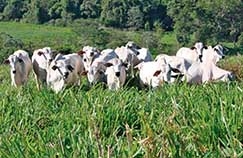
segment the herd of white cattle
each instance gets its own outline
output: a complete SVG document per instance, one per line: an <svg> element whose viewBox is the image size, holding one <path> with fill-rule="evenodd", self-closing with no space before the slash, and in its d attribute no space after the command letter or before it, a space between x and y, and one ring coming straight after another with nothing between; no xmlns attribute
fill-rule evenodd
<svg viewBox="0 0 243 158"><path fill-rule="evenodd" d="M165 82L172 83L179 81L183 81L192 84L199 84L211 81L220 81L227 82L234 79L233 73L218 67L217 62L225 57L223 48L221 45L211 46L205 46L202 42L198 42L191 48L183 47L178 50L175 56L171 56L164 54L159 54L154 60L148 48L142 48L130 41L124 46L118 47L115 49L107 49L100 51L97 48L89 46L84 46L83 49L75 53L66 55L59 53L54 58L54 52L50 47L34 50L31 60L27 51L21 50L17 50L5 60L5 63L10 65L11 83L13 86L18 87L26 84L29 75L32 69L35 75L37 88L40 90L42 86L48 86L56 92L62 91L65 87L75 85L80 85L81 77L87 76L90 86L100 82L106 83L108 88L112 90L116 90L123 87L128 77L134 78L138 73L140 83L142 87L149 86L154 88L163 85Z"/></svg>

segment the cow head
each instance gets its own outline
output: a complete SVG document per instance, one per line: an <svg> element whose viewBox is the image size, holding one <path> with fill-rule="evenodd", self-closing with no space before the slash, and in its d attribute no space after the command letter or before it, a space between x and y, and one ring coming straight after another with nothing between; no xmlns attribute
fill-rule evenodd
<svg viewBox="0 0 243 158"><path fill-rule="evenodd" d="M224 49L222 45L218 44L215 46L214 47L214 51L218 54L219 58L224 59L225 58Z"/></svg>
<svg viewBox="0 0 243 158"><path fill-rule="evenodd" d="M12 70L10 70L12 74L16 74L18 72L23 72L24 70L24 62L22 58L21 60L21 55L20 53L19 57L15 55L10 55L9 58L4 61L4 63L10 65L10 69Z"/></svg>
<svg viewBox="0 0 243 158"><path fill-rule="evenodd" d="M88 70L87 75L89 82L89 83L94 84L98 82L103 82L105 78L105 74L106 66L101 62L97 62L99 63L96 63L90 66Z"/></svg>

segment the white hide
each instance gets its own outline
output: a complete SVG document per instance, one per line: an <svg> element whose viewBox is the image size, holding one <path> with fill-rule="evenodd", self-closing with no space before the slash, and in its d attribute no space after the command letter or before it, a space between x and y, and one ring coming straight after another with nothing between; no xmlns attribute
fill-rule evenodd
<svg viewBox="0 0 243 158"><path fill-rule="evenodd" d="M25 84L27 82L29 74L31 70L32 66L31 61L27 52L23 50L17 50L5 60L5 63L10 65L11 83L12 86L18 87Z"/></svg>
<svg viewBox="0 0 243 158"><path fill-rule="evenodd" d="M171 68L173 68L179 70L178 74L179 73L183 74L182 75L186 74L188 69L191 65L193 63L191 63L184 58L176 56L171 56L164 54L160 54L156 56L155 61L161 62L165 61L166 63L170 64ZM173 78L172 76L171 81L171 82L175 82L177 78ZM185 80L184 76L180 79L183 81Z"/></svg>
<svg viewBox="0 0 243 158"><path fill-rule="evenodd" d="M35 76L37 88L39 91L40 87L40 83L46 83L47 71L48 68L50 63L53 59L53 55L52 51L50 47L43 47L45 48L35 50L33 53L32 58L33 69Z"/></svg>
<svg viewBox="0 0 243 158"><path fill-rule="evenodd" d="M111 64L111 65L106 68L105 76L106 74L108 88L111 90L117 90L121 88L125 84L126 76L126 68L123 64L120 59L116 58L111 61L110 60Z"/></svg>
<svg viewBox="0 0 243 158"><path fill-rule="evenodd" d="M93 59L92 63L91 64L88 69L87 74L88 80L90 84L95 84L99 82L106 82L106 79L105 74L106 68L105 64L111 60L118 57L116 53L111 49L105 49L107 50L103 50L101 54L100 52L100 55Z"/></svg>
<svg viewBox="0 0 243 158"><path fill-rule="evenodd" d="M178 50L176 54L176 56L184 58L189 61L192 62L201 62L201 59L204 46L202 42L198 42L191 48L183 47Z"/></svg>
<svg viewBox="0 0 243 158"><path fill-rule="evenodd" d="M81 57L78 54L74 53L72 54L64 55L58 54L54 60L51 63L48 70L47 79L47 84L56 92L58 92L65 88L67 86L76 85L80 85L80 80L82 72L83 74L84 69L84 65L83 65Z"/></svg>
<svg viewBox="0 0 243 158"><path fill-rule="evenodd" d="M79 52L80 55L82 55L82 60L86 71L88 71L91 65L95 58L97 58L100 54L100 53L97 49L97 48L89 46L84 46L82 50L82 51Z"/></svg>
<svg viewBox="0 0 243 158"><path fill-rule="evenodd" d="M147 49L149 48L142 48L136 45L133 41L129 41L126 45L125 47L129 50L136 55L140 63L141 62L145 62L152 61L153 59L151 54L149 50Z"/></svg>
<svg viewBox="0 0 243 158"><path fill-rule="evenodd" d="M153 61L149 62L143 62L136 66L139 70L139 72L140 82L143 87L145 85L152 86L153 88L163 85L164 82L170 82L170 76L171 70L169 64L166 64L166 62L160 62Z"/></svg>
<svg viewBox="0 0 243 158"><path fill-rule="evenodd" d="M211 81L221 81L226 82L231 80L235 77L234 76L232 73L232 72L219 68L216 64L216 63L219 59L219 56L216 51L215 51L211 46L206 49L203 50L203 54L202 61L201 63L195 62L192 65L188 70L187 75L186 73L187 82L190 83L194 83L198 84L205 83Z"/></svg>

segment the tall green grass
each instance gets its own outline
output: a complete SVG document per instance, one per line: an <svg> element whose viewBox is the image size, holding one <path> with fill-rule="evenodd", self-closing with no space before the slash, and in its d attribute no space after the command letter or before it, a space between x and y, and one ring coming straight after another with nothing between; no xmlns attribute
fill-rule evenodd
<svg viewBox="0 0 243 158"><path fill-rule="evenodd" d="M37 91L32 75L27 85L21 88L17 88L11 87L8 69L6 66L0 66L0 81L0 153L1 157L241 157L243 154L242 150L243 136L243 96L242 98L243 85L241 82L221 83L217 83L205 85L191 85L181 84L165 85L155 90L147 89L140 90L135 87L126 87L118 91L111 91L99 85L89 88L85 79L81 87L71 87L57 94L47 88Z"/></svg>

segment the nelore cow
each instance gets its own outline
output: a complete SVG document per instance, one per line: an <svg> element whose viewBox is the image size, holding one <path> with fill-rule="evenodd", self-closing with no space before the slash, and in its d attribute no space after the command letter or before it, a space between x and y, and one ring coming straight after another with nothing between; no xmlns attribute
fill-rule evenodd
<svg viewBox="0 0 243 158"><path fill-rule="evenodd" d="M116 58L118 58L117 54L111 49L106 49L102 51L101 51L99 55L98 55L94 58L93 59L88 68L87 73L88 80L91 85L100 82L106 82L106 78L105 73L107 67L104 65L113 59Z"/></svg>
<svg viewBox="0 0 243 158"><path fill-rule="evenodd" d="M185 79L184 73L185 74L186 74L188 70L192 63L187 60L184 58L176 56L172 56L165 54L160 54L156 56L155 61L162 62L164 61L171 66L172 69L177 70L178 70L177 75L178 76L172 76L171 81L172 82L174 82L178 80L184 81Z"/></svg>
<svg viewBox="0 0 243 158"><path fill-rule="evenodd" d="M36 81L37 89L40 90L40 83L45 84L46 84L47 72L49 65L53 59L53 53L50 47L43 47L45 48L35 50L33 53L32 58L33 69L35 76Z"/></svg>
<svg viewBox="0 0 243 158"><path fill-rule="evenodd" d="M169 63L168 65L165 60L159 60L161 61L157 61L143 62L141 63L136 66L139 70L140 83L142 87L146 86L150 86L154 88L163 85L165 82L170 83L171 83L171 77L173 77L181 74L180 73L180 71L171 67ZM179 71L179 74L176 73L178 73Z"/></svg>
<svg viewBox="0 0 243 158"><path fill-rule="evenodd" d="M105 72L107 83L108 88L111 90L117 90L121 88L125 84L126 78L126 66L120 59L116 58L114 58L105 64L106 68L107 67Z"/></svg>
<svg viewBox="0 0 243 158"><path fill-rule="evenodd" d="M219 59L221 59L221 55L219 55L210 45L208 48L203 50L202 62L194 62L189 68L186 75L187 81L189 83L194 83L198 84L205 83L212 81L221 81L226 82L234 79L234 75L232 72L219 68L216 64Z"/></svg>
<svg viewBox="0 0 243 158"><path fill-rule="evenodd" d="M190 48L184 47L181 48L177 51L176 56L185 58L187 60L191 62L201 62L202 55L203 49L204 48L205 48L204 44L202 42L199 42L195 43L193 47Z"/></svg>
<svg viewBox="0 0 243 158"><path fill-rule="evenodd" d="M28 78L30 72L32 67L31 60L30 60L28 52L27 52L23 50L17 50L4 61L5 64L9 64L10 66L11 84L12 85L16 87L18 87L25 84L27 82Z"/></svg>
<svg viewBox="0 0 243 158"><path fill-rule="evenodd" d="M66 86L79 85L80 85L80 81L81 75L84 71L84 66L81 58L78 54L74 53L72 54L64 55L60 54L59 53L51 63L48 70L47 75L47 85L51 87L56 93L60 91L66 87Z"/></svg>

